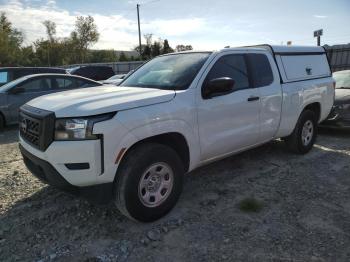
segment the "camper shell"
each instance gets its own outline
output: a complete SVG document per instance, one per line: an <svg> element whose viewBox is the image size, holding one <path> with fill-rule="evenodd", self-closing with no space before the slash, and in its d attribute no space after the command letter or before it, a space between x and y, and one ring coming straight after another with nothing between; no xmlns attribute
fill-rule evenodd
<svg viewBox="0 0 350 262"><path fill-rule="evenodd" d="M323 47L295 46L283 46L263 45L253 46L256 48L262 48L268 50L273 56L276 63L278 67L279 73L281 80L281 84L299 81L308 80L331 77L331 70L328 59L326 51Z"/></svg>

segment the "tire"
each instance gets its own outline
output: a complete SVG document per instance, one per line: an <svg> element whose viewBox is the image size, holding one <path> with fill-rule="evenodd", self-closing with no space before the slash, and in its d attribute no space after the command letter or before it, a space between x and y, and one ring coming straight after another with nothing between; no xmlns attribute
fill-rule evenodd
<svg viewBox="0 0 350 262"><path fill-rule="evenodd" d="M2 115L0 113L0 131L3 131L5 126L5 121Z"/></svg>
<svg viewBox="0 0 350 262"><path fill-rule="evenodd" d="M292 152L299 154L305 154L309 152L312 148L315 142L317 135L317 119L316 114L310 110L306 110L301 113L295 128L292 134L284 139L287 146Z"/></svg>
<svg viewBox="0 0 350 262"><path fill-rule="evenodd" d="M152 222L166 215L175 205L181 193L183 184L183 176L185 172L183 163L175 151L171 148L160 144L152 143L146 143L135 147L128 152L121 164L116 176L114 192L115 196L115 203L117 207L123 214L132 219L143 222Z"/></svg>

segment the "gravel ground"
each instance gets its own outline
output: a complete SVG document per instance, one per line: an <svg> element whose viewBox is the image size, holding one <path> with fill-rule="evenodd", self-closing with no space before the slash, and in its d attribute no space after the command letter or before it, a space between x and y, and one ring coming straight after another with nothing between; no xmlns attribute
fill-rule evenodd
<svg viewBox="0 0 350 262"><path fill-rule="evenodd" d="M329 131L323 131L320 135L315 148L306 156L299 156L289 153L281 141L275 141L253 150L223 160L192 172L186 177L184 189L181 199L173 211L163 219L149 224L136 223L125 218L111 205L103 206L96 206L42 184L27 171L22 161L18 148L16 129L10 129L0 134L0 261L204 261L350 261L350 133ZM247 212L240 209L241 200L252 198L262 204L262 208L256 212Z"/></svg>

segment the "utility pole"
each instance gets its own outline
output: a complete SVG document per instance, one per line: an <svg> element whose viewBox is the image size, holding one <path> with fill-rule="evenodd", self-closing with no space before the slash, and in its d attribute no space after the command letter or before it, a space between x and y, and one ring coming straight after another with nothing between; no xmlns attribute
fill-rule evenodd
<svg viewBox="0 0 350 262"><path fill-rule="evenodd" d="M137 4L137 10L138 26L139 42L139 55L141 60L142 60L142 56L141 43L141 36L140 23L139 12L139 8L140 4Z"/></svg>

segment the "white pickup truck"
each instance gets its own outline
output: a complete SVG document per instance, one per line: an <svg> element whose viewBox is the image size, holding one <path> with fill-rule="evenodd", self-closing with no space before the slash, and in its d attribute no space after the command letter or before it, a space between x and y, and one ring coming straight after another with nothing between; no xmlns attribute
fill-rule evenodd
<svg viewBox="0 0 350 262"><path fill-rule="evenodd" d="M307 153L313 146L317 133L317 125L328 116L334 101L334 83L324 49L320 47L295 47L262 45L254 47L228 48L214 52L193 52L175 53L157 57L146 63L122 82L120 86L105 86L81 89L48 95L32 100L20 109L20 147L25 164L32 173L46 183L81 194L93 200L113 200L123 214L140 221L154 221L169 212L176 203L181 192L184 174L202 165L260 145L281 137L292 151L302 154Z"/></svg>

